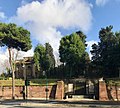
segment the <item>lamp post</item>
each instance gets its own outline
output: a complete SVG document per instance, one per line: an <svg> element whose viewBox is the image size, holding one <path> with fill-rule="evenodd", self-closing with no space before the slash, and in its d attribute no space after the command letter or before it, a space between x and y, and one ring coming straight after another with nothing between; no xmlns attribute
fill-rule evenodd
<svg viewBox="0 0 120 108"><path fill-rule="evenodd" d="M119 79L120 77L120 67L118 68L119 72Z"/></svg>
<svg viewBox="0 0 120 108"><path fill-rule="evenodd" d="M43 71L43 75L45 76L46 84L45 93L46 91L46 102L48 99L48 93L49 89L48 88L48 84L47 75L45 71Z"/></svg>
<svg viewBox="0 0 120 108"><path fill-rule="evenodd" d="M26 80L26 76L25 73L26 75L25 70L25 65L24 62L22 66L23 70L23 74L24 80ZM24 85L23 92L23 99L26 99L25 92L25 87Z"/></svg>
<svg viewBox="0 0 120 108"><path fill-rule="evenodd" d="M28 93L27 88L27 83L28 85L27 78L27 74L25 64L23 62L23 66L22 66L24 70L24 74L25 86L25 90L26 91L22 92L26 94L23 96L26 96L22 98L27 99L27 91Z"/></svg>
<svg viewBox="0 0 120 108"><path fill-rule="evenodd" d="M12 99L15 99L15 74L13 70L12 71Z"/></svg>

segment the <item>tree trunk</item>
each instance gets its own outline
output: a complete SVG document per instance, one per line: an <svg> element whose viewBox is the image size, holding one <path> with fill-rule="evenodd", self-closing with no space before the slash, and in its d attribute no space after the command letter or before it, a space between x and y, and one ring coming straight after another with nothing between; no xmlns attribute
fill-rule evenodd
<svg viewBox="0 0 120 108"><path fill-rule="evenodd" d="M15 99L15 74L14 71L15 73L14 67L12 61L12 57L11 50L13 49L9 48L8 47L9 54L9 58L10 68L12 69L10 69L12 72L12 99Z"/></svg>
<svg viewBox="0 0 120 108"><path fill-rule="evenodd" d="M13 70L12 73L12 99L15 99L15 74Z"/></svg>

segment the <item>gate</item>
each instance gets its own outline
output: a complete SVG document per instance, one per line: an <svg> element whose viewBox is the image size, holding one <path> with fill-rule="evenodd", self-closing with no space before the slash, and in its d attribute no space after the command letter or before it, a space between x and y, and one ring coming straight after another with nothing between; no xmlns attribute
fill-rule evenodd
<svg viewBox="0 0 120 108"><path fill-rule="evenodd" d="M93 81L91 79L87 80L89 79L83 79L85 78L81 79L76 79L68 81L65 86L65 96L68 96L68 98L76 97L80 98L78 97L89 98L95 98L99 96L97 96L98 94L98 84L97 84Z"/></svg>
<svg viewBox="0 0 120 108"><path fill-rule="evenodd" d="M65 97L68 96L68 98L72 98L73 95L85 95L86 91L86 88L85 83L86 85L85 80L77 79L72 79L68 81L65 81Z"/></svg>
<svg viewBox="0 0 120 108"><path fill-rule="evenodd" d="M86 88L85 83L86 85L85 81L76 81L74 84L74 94L77 95L85 95L86 91Z"/></svg>

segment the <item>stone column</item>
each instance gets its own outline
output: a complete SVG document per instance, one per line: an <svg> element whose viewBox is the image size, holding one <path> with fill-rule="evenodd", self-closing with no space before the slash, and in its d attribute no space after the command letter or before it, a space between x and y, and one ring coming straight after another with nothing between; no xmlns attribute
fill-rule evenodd
<svg viewBox="0 0 120 108"><path fill-rule="evenodd" d="M55 99L60 99L60 100L64 98L64 82L62 81L58 81L57 84L56 92Z"/></svg>
<svg viewBox="0 0 120 108"><path fill-rule="evenodd" d="M26 66L24 64L23 69L23 75L25 81L26 79Z"/></svg>
<svg viewBox="0 0 120 108"><path fill-rule="evenodd" d="M35 66L36 65L32 64L32 76L35 78L36 77L35 72Z"/></svg>
<svg viewBox="0 0 120 108"><path fill-rule="evenodd" d="M102 101L107 101L108 99L107 90L105 81L99 81L99 100Z"/></svg>
<svg viewBox="0 0 120 108"><path fill-rule="evenodd" d="M15 78L19 78L18 71L19 73L19 68L17 67L16 66L15 73Z"/></svg>

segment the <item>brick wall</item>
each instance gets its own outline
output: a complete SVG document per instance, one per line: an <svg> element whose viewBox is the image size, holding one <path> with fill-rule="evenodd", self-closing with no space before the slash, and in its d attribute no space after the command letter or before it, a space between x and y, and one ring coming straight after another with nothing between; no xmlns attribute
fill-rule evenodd
<svg viewBox="0 0 120 108"><path fill-rule="evenodd" d="M120 100L120 86L116 85L113 86L112 84L112 86L111 85L107 86L107 88L108 96L109 100Z"/></svg>
<svg viewBox="0 0 120 108"><path fill-rule="evenodd" d="M12 95L12 87L9 86L9 87L4 86L6 87L2 86L0 88L0 98L2 98L7 99L5 98L10 99L11 99ZM23 87L21 86L16 86L15 89L15 97L17 98L21 98L22 96L23 95L19 92L21 92Z"/></svg>
<svg viewBox="0 0 120 108"><path fill-rule="evenodd" d="M55 92L56 91L52 91L52 87L54 86L47 86L48 91L46 94L45 88L46 90L46 86L28 86L28 97L31 98L46 98L47 95L47 98L51 98L50 97L51 92Z"/></svg>
<svg viewBox="0 0 120 108"><path fill-rule="evenodd" d="M63 81L58 81L57 85L47 86L28 86L27 89L28 95L27 93L28 98L40 98L47 99L45 98L54 99L63 99L64 95L64 85ZM12 97L12 87L5 87L1 86L0 89L0 98L9 99L13 98ZM18 99L22 99L23 97L23 91L26 92L26 88L23 86L16 86L15 89L15 98ZM47 88L48 90L47 94L45 90Z"/></svg>
<svg viewBox="0 0 120 108"><path fill-rule="evenodd" d="M64 97L64 82L62 81L58 81L57 84L56 92L55 99L63 99Z"/></svg>
<svg viewBox="0 0 120 108"><path fill-rule="evenodd" d="M106 83L103 81L99 81L99 100L104 101L108 100L107 91L106 87Z"/></svg>
<svg viewBox="0 0 120 108"><path fill-rule="evenodd" d="M105 85L107 84L103 81L100 81L99 84L99 100L104 101L110 100L114 101L118 100L116 101L120 101L120 86L116 85Z"/></svg>

